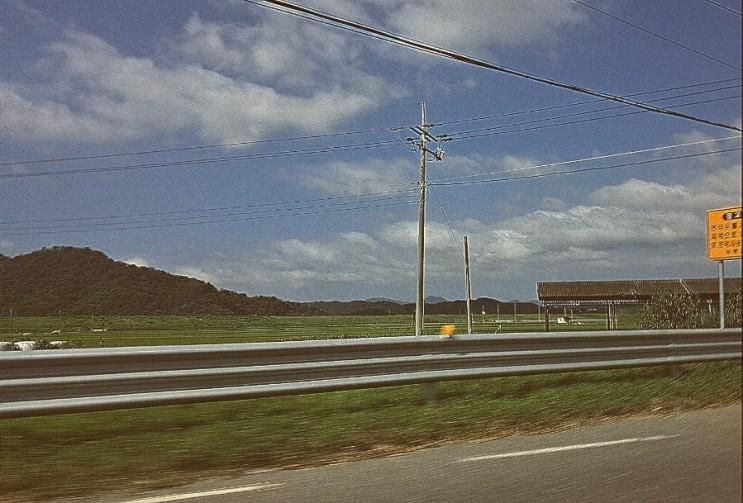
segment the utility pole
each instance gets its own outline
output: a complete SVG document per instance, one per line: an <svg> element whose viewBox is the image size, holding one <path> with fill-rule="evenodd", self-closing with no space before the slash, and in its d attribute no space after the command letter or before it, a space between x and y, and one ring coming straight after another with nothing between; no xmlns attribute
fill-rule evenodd
<svg viewBox="0 0 743 503"><path fill-rule="evenodd" d="M424 313L424 269L425 247L425 215L426 193L426 157L427 131L425 103L421 102L421 121L420 128L418 132L420 141L419 145L420 153L418 187L418 223L417 262L417 280L415 336L423 335Z"/></svg>
<svg viewBox="0 0 743 503"><path fill-rule="evenodd" d="M471 301L471 277L469 257L468 239L466 235L464 237L464 248L465 270L466 301L467 324L468 328L468 334L472 334L472 324Z"/></svg>
<svg viewBox="0 0 743 503"><path fill-rule="evenodd" d="M428 133L430 126L426 121L426 110L425 103L421 101L421 122L419 126L409 128L418 135L418 141L414 138L408 138L407 141L412 143L419 151L418 205L418 245L416 306L415 317L415 335L423 335L424 327L424 287L425 237L425 218L427 185L426 174L426 162L428 154L432 155L432 159L438 161L443 160L444 152L438 145L434 151L427 149L427 143L431 141L437 144L446 140L441 137L434 137Z"/></svg>

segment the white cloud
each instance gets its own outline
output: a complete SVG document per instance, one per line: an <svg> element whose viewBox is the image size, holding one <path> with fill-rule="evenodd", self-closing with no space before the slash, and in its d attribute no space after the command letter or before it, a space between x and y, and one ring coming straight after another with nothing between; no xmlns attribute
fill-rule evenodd
<svg viewBox="0 0 743 503"><path fill-rule="evenodd" d="M360 69L361 48L353 37L345 37L322 26L311 23L300 23L288 16L273 16L268 20L259 20L257 24L253 25L207 22L195 13L185 26L182 34L172 44L175 53L191 63L222 74L253 81L266 85L305 90L330 85L341 80L374 81L373 77Z"/></svg>
<svg viewBox="0 0 743 503"><path fill-rule="evenodd" d="M618 185L606 186L591 193L589 199L592 203L604 206L641 210L649 207L657 211L690 211L698 213L708 209L733 204L740 199L740 190L741 170L738 166L703 175L688 186L678 184L672 185L667 185L635 179L631 179Z"/></svg>
<svg viewBox="0 0 743 503"><path fill-rule="evenodd" d="M8 240L2 239L0 239L0 253L5 254L9 254L13 252L15 248L15 244L12 242Z"/></svg>
<svg viewBox="0 0 743 503"><path fill-rule="evenodd" d="M586 279L704 275L704 265L704 210L741 203L741 169L738 159L720 157L716 165L688 174L685 184L633 179L599 188L570 203L556 197L542 197L541 209L508 217L501 210L499 220L469 218L452 222L454 238L448 224L438 221L436 212L429 212L426 233L427 292L457 297L462 273L461 234L468 234L473 263L482 293L492 295L523 287L524 282L552 279L579 278ZM191 274L221 286L253 293L268 293L292 299L363 298L376 295L410 299L414 296L417 230L416 220L379 223L378 227L359 232L343 232L308 240L290 239L275 241L237 257L193 265ZM416 170L414 160L403 158L389 161L340 162L304 170L299 182L325 194L362 194L410 184ZM539 164L539 160L522 157L451 156L445 164L444 176L468 176L476 173L520 170Z"/></svg>
<svg viewBox="0 0 743 503"><path fill-rule="evenodd" d="M168 65L149 58L126 56L98 37L83 32L69 32L64 39L50 45L48 59L42 67L48 81L40 85L0 83L0 134L24 141L53 140L87 142L116 142L155 134L172 133L194 129L206 141L225 141L239 136L258 139L284 129L312 132L328 131L341 122L375 107L379 101L396 92L380 79L353 67L344 74L344 79L294 93L242 75L229 76L218 71L233 55L234 48L225 45L233 39L222 41L223 52L213 47L213 54L193 54L195 60L183 60ZM306 71L312 73L326 70L333 60L332 37L326 37L327 44L306 48L309 54L323 53ZM266 65L275 63L274 55L266 54ZM287 79L294 69L281 67ZM262 72L270 78L270 69L264 65ZM221 63L216 60L217 55L227 59ZM201 66L210 61L213 68Z"/></svg>
<svg viewBox="0 0 743 503"><path fill-rule="evenodd" d="M218 281L218 277L210 272L208 272L198 267L182 266L178 267L174 270L174 274L188 277L214 284Z"/></svg>
<svg viewBox="0 0 743 503"><path fill-rule="evenodd" d="M123 260L123 262L131 265L135 265L141 267L151 267L151 264L145 259L139 256L135 256Z"/></svg>
<svg viewBox="0 0 743 503"><path fill-rule="evenodd" d="M315 240L305 241L294 239L273 242L267 250L258 251L245 260L223 261L220 264L222 274L219 278L220 284L231 285L237 284L249 285L250 291L261 291L279 285L286 290L296 292L326 288L329 292L334 284L349 285L380 285L385 283L391 275L408 275L407 267L404 263L393 256L388 255L379 241L364 233L350 232L337 235L327 240ZM297 297L290 293L285 296L292 298Z"/></svg>
<svg viewBox="0 0 743 503"><path fill-rule="evenodd" d="M325 194L340 195L357 195L370 194L394 190L414 189L417 176L415 163L406 159L386 160L374 159L369 161L351 162L332 162L325 166L310 169L297 178L300 183L307 187Z"/></svg>
<svg viewBox="0 0 743 503"><path fill-rule="evenodd" d="M465 181L469 179L474 181L484 178L501 178L517 176L522 172L530 174L547 171L551 168L537 168L542 164L538 159L527 156L518 156L507 154L499 157L476 154L469 155L455 155L447 156L440 168L436 168L436 176L431 176L433 182L444 182L454 179Z"/></svg>
<svg viewBox="0 0 743 503"><path fill-rule="evenodd" d="M740 166L734 166L711 173L701 173L686 185L661 183L635 179L598 189L587 196L587 203L568 207L563 200L547 201L553 207L495 221L469 219L452 222L457 236L464 231L469 237L471 254L480 294L494 295L523 287L524 282L560 278L668 277L707 274L692 271L705 271L704 244L704 209L740 203ZM372 232L349 232L312 240L293 239L274 242L251 256L199 267L207 271L219 271L215 278L223 286L260 292L270 292L289 298L364 298L372 295L393 296L410 299L414 297L417 223L413 220L382 224ZM432 217L426 225L427 292L461 297L462 256L447 225Z"/></svg>
<svg viewBox="0 0 743 503"><path fill-rule="evenodd" d="M545 43L554 44L566 30L585 22L588 17L581 7L571 2L531 0L500 0L496 2L485 0L429 0L413 2L409 0L307 0L303 3L308 7L356 21L382 27L405 36L447 47L471 52L494 46L514 46ZM377 44L381 50L389 46ZM281 16L271 16L272 22Z"/></svg>
<svg viewBox="0 0 743 503"><path fill-rule="evenodd" d="M562 32L581 23L587 18L578 5L567 2L544 2L537 0L503 0L496 2L485 0L466 0L454 2L443 0L432 0L424 2L411 2L403 0L391 0L386 2L387 24L398 32L419 40L428 41L440 46L473 52L495 45L502 46L514 46L541 43L553 44Z"/></svg>
<svg viewBox="0 0 743 503"><path fill-rule="evenodd" d="M546 196L542 198L541 208L545 210L549 210L558 211L563 210L567 208L567 204L561 199L556 197Z"/></svg>
<svg viewBox="0 0 743 503"><path fill-rule="evenodd" d="M80 141L103 141L113 138L114 133L113 124L103 122L93 117L82 115L74 112L64 104L44 99L25 98L8 84L0 82L0 135L21 140L40 141L63 138L74 130L74 136Z"/></svg>

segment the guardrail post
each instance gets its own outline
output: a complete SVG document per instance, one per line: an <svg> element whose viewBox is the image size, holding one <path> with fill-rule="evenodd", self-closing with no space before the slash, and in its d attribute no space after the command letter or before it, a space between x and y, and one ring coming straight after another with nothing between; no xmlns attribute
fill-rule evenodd
<svg viewBox="0 0 743 503"><path fill-rule="evenodd" d="M679 364L674 363L668 367L667 373L670 378L675 379L679 378L681 375L681 369ZM676 356L676 345L679 340L675 338L670 345L670 355L673 360Z"/></svg>
<svg viewBox="0 0 743 503"><path fill-rule="evenodd" d="M422 385L423 396L426 404L431 406L437 402L437 388L436 383L426 383Z"/></svg>

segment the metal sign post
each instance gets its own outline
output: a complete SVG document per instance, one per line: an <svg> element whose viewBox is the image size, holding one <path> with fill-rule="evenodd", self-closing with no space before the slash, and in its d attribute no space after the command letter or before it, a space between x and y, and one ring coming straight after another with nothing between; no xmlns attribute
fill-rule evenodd
<svg viewBox="0 0 743 503"><path fill-rule="evenodd" d="M719 316L720 328L723 329L725 328L725 313L724 290L724 261L720 260L718 263L719 283Z"/></svg>

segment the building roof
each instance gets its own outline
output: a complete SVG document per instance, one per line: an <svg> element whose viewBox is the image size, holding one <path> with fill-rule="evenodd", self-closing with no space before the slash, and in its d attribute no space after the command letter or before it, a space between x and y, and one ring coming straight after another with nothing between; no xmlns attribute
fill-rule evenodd
<svg viewBox="0 0 743 503"><path fill-rule="evenodd" d="M539 300L547 305L551 304L560 305L566 304L581 305L619 303L640 303L645 302L654 296L664 292L673 293L687 293L714 300L719 296L718 289L719 280L714 278L696 279L635 280L601 281L547 282L537 282L537 295ZM724 289L726 293L741 292L741 277L725 279Z"/></svg>

